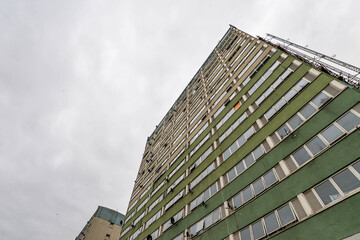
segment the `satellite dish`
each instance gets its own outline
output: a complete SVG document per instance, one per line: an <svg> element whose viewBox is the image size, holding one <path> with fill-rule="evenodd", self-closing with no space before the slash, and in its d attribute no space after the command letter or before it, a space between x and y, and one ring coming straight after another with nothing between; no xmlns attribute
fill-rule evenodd
<svg viewBox="0 0 360 240"><path fill-rule="evenodd" d="M170 220L171 224L175 224L175 221L174 217L170 217L172 218Z"/></svg>
<svg viewBox="0 0 360 240"><path fill-rule="evenodd" d="M148 235L146 239L148 240L152 240L152 236L150 235Z"/></svg>

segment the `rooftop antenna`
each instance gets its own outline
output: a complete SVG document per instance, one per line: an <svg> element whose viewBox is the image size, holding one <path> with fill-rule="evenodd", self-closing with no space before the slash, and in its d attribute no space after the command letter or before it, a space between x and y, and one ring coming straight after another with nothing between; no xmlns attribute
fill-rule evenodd
<svg viewBox="0 0 360 240"><path fill-rule="evenodd" d="M292 42L288 39L283 39L274 35L267 33L266 36L266 40L269 36L270 40L267 40L270 44L277 45L281 47L284 46L283 49L289 53L297 57L302 59L316 67L320 69L324 69L334 76L357 88L360 88L360 78L357 77L360 73L360 68L334 58L337 56L334 53L331 57L322 53L307 48L308 44L304 47ZM275 39L275 43L273 42Z"/></svg>

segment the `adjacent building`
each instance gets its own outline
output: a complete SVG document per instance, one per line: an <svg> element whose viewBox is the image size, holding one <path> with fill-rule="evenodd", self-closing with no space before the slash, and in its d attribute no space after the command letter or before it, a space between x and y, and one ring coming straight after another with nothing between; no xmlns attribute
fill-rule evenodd
<svg viewBox="0 0 360 240"><path fill-rule="evenodd" d="M121 229L123 225L124 219L124 215L114 210L100 206L99 206L94 214L91 218L87 223L81 232L74 240L118 240L120 236Z"/></svg>
<svg viewBox="0 0 360 240"><path fill-rule="evenodd" d="M166 115L148 139L130 200L120 240L146 239L177 240L185 239L208 240L245 240L268 238L281 239L332 239L355 238L360 230L360 161L360 101L359 80L356 75L360 72L359 68L271 35L265 39L252 36L231 26Z"/></svg>

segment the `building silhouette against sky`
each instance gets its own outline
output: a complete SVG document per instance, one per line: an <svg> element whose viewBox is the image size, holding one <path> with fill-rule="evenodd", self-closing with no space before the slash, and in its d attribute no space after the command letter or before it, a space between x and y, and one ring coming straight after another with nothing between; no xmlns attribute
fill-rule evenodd
<svg viewBox="0 0 360 240"><path fill-rule="evenodd" d="M120 236L121 229L123 225L124 219L124 215L114 210L105 207L99 206L94 214L77 237L76 236L75 240L118 240Z"/></svg>
<svg viewBox="0 0 360 240"><path fill-rule="evenodd" d="M287 239L333 239L341 239L356 235L360 230L360 203L359 199L360 179L360 95L358 78L354 75L360 72L358 68L271 35L265 39L251 36L232 25L148 139L130 200L120 240L149 239L247 240L264 238Z"/></svg>

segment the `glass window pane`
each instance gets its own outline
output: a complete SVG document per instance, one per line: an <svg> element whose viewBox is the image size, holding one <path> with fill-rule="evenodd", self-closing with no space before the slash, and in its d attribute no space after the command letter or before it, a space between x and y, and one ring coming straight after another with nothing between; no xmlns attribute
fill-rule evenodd
<svg viewBox="0 0 360 240"><path fill-rule="evenodd" d="M210 197L210 189L208 189L204 191L204 201L207 201Z"/></svg>
<svg viewBox="0 0 360 240"><path fill-rule="evenodd" d="M253 183L253 186L255 194L256 195L263 191L265 188L261 178L259 179Z"/></svg>
<svg viewBox="0 0 360 240"><path fill-rule="evenodd" d="M204 219L203 219L197 223L196 226L196 232L198 232L203 229L204 223Z"/></svg>
<svg viewBox="0 0 360 240"><path fill-rule="evenodd" d="M274 108L278 111L286 104L285 100L281 99L276 103L275 102Z"/></svg>
<svg viewBox="0 0 360 240"><path fill-rule="evenodd" d="M326 145L318 136L316 137L308 143L306 145L309 149L313 155L315 155L321 151L322 149L326 148Z"/></svg>
<svg viewBox="0 0 360 240"><path fill-rule="evenodd" d="M270 70L270 68L263 76L264 79L267 79L272 73ZM275 64L274 63L274 65L275 65Z"/></svg>
<svg viewBox="0 0 360 240"><path fill-rule="evenodd" d="M296 161L299 165L300 166L306 162L311 158L310 156L304 148L303 146L302 148L297 151L293 154L293 158L294 157Z"/></svg>
<svg viewBox="0 0 360 240"><path fill-rule="evenodd" d="M295 220L295 217L291 209L289 204L288 204L277 210L280 220L282 226L284 226L291 222Z"/></svg>
<svg viewBox="0 0 360 240"><path fill-rule="evenodd" d="M264 152L261 146L261 145L257 147L253 152L255 159L257 159L261 156L262 156Z"/></svg>
<svg viewBox="0 0 360 240"><path fill-rule="evenodd" d="M269 119L276 113L275 109L271 107L265 114L266 118Z"/></svg>
<svg viewBox="0 0 360 240"><path fill-rule="evenodd" d="M283 79L279 78L272 84L272 87L276 89L281 83L282 83ZM271 90L271 87L270 88Z"/></svg>
<svg viewBox="0 0 360 240"><path fill-rule="evenodd" d="M190 210L194 209L196 206L196 199L190 203Z"/></svg>
<svg viewBox="0 0 360 240"><path fill-rule="evenodd" d="M249 167L255 162L253 157L251 153L247 155L244 160L246 164L247 167Z"/></svg>
<svg viewBox="0 0 360 240"><path fill-rule="evenodd" d="M280 64L279 60L278 62L277 60L269 69L270 71L274 71Z"/></svg>
<svg viewBox="0 0 360 240"><path fill-rule="evenodd" d="M251 96L255 91L256 91L257 87L255 84L249 91L248 91Z"/></svg>
<svg viewBox="0 0 360 240"><path fill-rule="evenodd" d="M236 121L232 124L231 129L234 130L237 126L238 128L239 123L240 125L239 121Z"/></svg>
<svg viewBox="0 0 360 240"><path fill-rule="evenodd" d="M271 88L269 88L264 92L263 96L268 97L274 90L274 89L270 87Z"/></svg>
<svg viewBox="0 0 360 240"><path fill-rule="evenodd" d="M217 209L213 212L213 223L218 222L216 221L220 220L220 212L219 208Z"/></svg>
<svg viewBox="0 0 360 240"><path fill-rule="evenodd" d="M196 224L194 225L190 228L190 234L193 236L197 235L196 234Z"/></svg>
<svg viewBox="0 0 360 240"><path fill-rule="evenodd" d="M263 95L259 97L255 102L258 106L262 103L265 98Z"/></svg>
<svg viewBox="0 0 360 240"><path fill-rule="evenodd" d="M219 138L219 142L221 142L225 139L226 135L227 134L222 134Z"/></svg>
<svg viewBox="0 0 360 240"><path fill-rule="evenodd" d="M239 146L241 147L246 141L246 139L244 135L240 136L242 137L239 137L237 141Z"/></svg>
<svg viewBox="0 0 360 240"><path fill-rule="evenodd" d="M358 178L348 169L345 169L345 170L339 173L333 177L333 179L343 192L346 194L360 187L360 182Z"/></svg>
<svg viewBox="0 0 360 240"><path fill-rule="evenodd" d="M203 197L204 196L200 195L196 198L197 205L201 204L203 201Z"/></svg>
<svg viewBox="0 0 360 240"><path fill-rule="evenodd" d="M338 128L338 127L333 124L321 133L322 135L330 144L340 137L340 136L344 134L344 132Z"/></svg>
<svg viewBox="0 0 360 240"><path fill-rule="evenodd" d="M293 72L289 69L288 69L280 76L282 79L285 79Z"/></svg>
<svg viewBox="0 0 360 240"><path fill-rule="evenodd" d="M230 155L230 150L228 149L224 151L223 155L223 159L226 160Z"/></svg>
<svg viewBox="0 0 360 240"><path fill-rule="evenodd" d="M228 172L228 176L229 182L233 180L236 176L235 169L234 168L232 169Z"/></svg>
<svg viewBox="0 0 360 240"><path fill-rule="evenodd" d="M209 215L205 217L205 227L203 228L208 228L211 224L212 226L212 214L209 214Z"/></svg>
<svg viewBox="0 0 360 240"><path fill-rule="evenodd" d="M264 236L265 234L263 227L262 221L261 220L253 224L252 225L253 234L254 240L258 239Z"/></svg>
<svg viewBox="0 0 360 240"><path fill-rule="evenodd" d="M254 133L253 127L250 127L244 134L247 139L251 137Z"/></svg>
<svg viewBox="0 0 360 240"><path fill-rule="evenodd" d="M211 191L211 196L214 195L217 191L217 186L215 182L211 187L210 189Z"/></svg>
<svg viewBox="0 0 360 240"><path fill-rule="evenodd" d="M231 134L232 130L230 127L225 133L226 133L226 136L229 136Z"/></svg>
<svg viewBox="0 0 360 240"><path fill-rule="evenodd" d="M266 186L267 187L271 186L271 185L277 181L277 179L272 169L271 171L269 171L266 175L265 173L264 178Z"/></svg>
<svg viewBox="0 0 360 240"><path fill-rule="evenodd" d="M298 92L302 90L309 82L304 79L301 79L294 87Z"/></svg>
<svg viewBox="0 0 360 240"><path fill-rule="evenodd" d="M302 115L303 117L307 119L308 118L314 113L316 112L316 109L312 106L309 104L306 105L306 106L299 111Z"/></svg>
<svg viewBox="0 0 360 240"><path fill-rule="evenodd" d="M234 206L232 207L237 208L242 205L243 201L242 203L241 193L240 193L233 198Z"/></svg>
<svg viewBox="0 0 360 240"><path fill-rule="evenodd" d="M337 190L335 188L330 182L328 179L327 181L316 187L315 188L316 191L325 205L326 205L337 199L341 196Z"/></svg>
<svg viewBox="0 0 360 240"><path fill-rule="evenodd" d="M240 231L241 240L251 240L250 229L249 227L246 228Z"/></svg>
<svg viewBox="0 0 360 240"><path fill-rule="evenodd" d="M237 175L240 175L245 169L244 162L242 161L240 162L235 166L237 173Z"/></svg>
<svg viewBox="0 0 360 240"><path fill-rule="evenodd" d="M303 121L298 115L296 115L292 117L288 122L292 129L296 129Z"/></svg>
<svg viewBox="0 0 360 240"><path fill-rule="evenodd" d="M346 114L340 119L336 122L338 123L347 131L349 131L356 127L356 126L360 124L360 118L355 115L354 113L350 112L349 112Z"/></svg>
<svg viewBox="0 0 360 240"><path fill-rule="evenodd" d="M244 115L243 113L239 119L240 124L247 116L245 112Z"/></svg>
<svg viewBox="0 0 360 240"><path fill-rule="evenodd" d="M246 202L250 200L252 197L253 199L253 194L250 186L248 187L244 190L242 191L243 195L244 202Z"/></svg>
<svg viewBox="0 0 360 240"><path fill-rule="evenodd" d="M287 92L284 96L285 100L289 102L297 93L294 89L291 89L291 90Z"/></svg>
<svg viewBox="0 0 360 240"><path fill-rule="evenodd" d="M312 102L319 108L327 102L330 98L330 97L325 94L321 92L321 93L311 100L311 102Z"/></svg>
<svg viewBox="0 0 360 240"><path fill-rule="evenodd" d="M287 125L285 123L284 125L280 127L277 131L277 132L282 140L284 138L291 133L291 131Z"/></svg>
<svg viewBox="0 0 360 240"><path fill-rule="evenodd" d="M360 175L360 162L358 162L354 164L352 166Z"/></svg>
<svg viewBox="0 0 360 240"><path fill-rule="evenodd" d="M232 155L238 148L238 146L236 141L230 146L231 151Z"/></svg>
<svg viewBox="0 0 360 240"><path fill-rule="evenodd" d="M269 215L264 218L266 229L266 230L268 234L276 230L280 227L276 217L275 212L273 212L273 213Z"/></svg>
<svg viewBox="0 0 360 240"><path fill-rule="evenodd" d="M214 170L214 163L213 163L209 165L207 169L208 174Z"/></svg>

